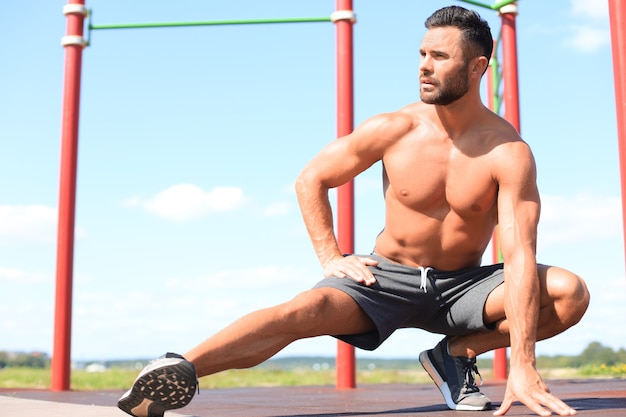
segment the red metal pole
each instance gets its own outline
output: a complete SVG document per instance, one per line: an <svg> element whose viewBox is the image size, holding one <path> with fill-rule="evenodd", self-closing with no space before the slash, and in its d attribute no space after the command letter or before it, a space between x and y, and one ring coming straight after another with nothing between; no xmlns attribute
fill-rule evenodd
<svg viewBox="0 0 626 417"><path fill-rule="evenodd" d="M499 109L497 107L497 97L498 93L497 88L497 81L499 77L497 73L498 72L497 61L495 57L497 53L497 43L494 39L493 46L493 54L486 73L486 83L487 105L491 110L497 113ZM501 262L500 248L499 245L497 231L494 231L492 238L492 259L493 263L497 263Z"/></svg>
<svg viewBox="0 0 626 417"><path fill-rule="evenodd" d="M626 69L626 29L624 26L626 23L626 4L621 0L609 0L609 11L612 46L613 66L615 90L618 142L620 165L620 172L624 238L626 240L626 79L623 73Z"/></svg>
<svg viewBox="0 0 626 417"><path fill-rule="evenodd" d="M517 5L514 3L504 7L500 10L502 22L501 36L502 40L503 58L503 82L504 88L503 92L504 112L504 117L520 132L521 130L519 100L518 67L517 56L516 26Z"/></svg>
<svg viewBox="0 0 626 417"><path fill-rule="evenodd" d="M493 369L494 373L493 380L505 380L507 375L507 352L506 348L494 349ZM497 94L495 82L495 70L490 64L487 71L487 105L492 111L496 111L496 99L495 97ZM500 255L497 231L492 235L492 255L493 263L497 263L500 262ZM494 55L496 52L496 42L494 42Z"/></svg>
<svg viewBox="0 0 626 417"><path fill-rule="evenodd" d="M496 87L494 81L494 69L492 63L495 60L492 56L492 62L489 63L486 74L486 85L487 105L492 111L496 112L495 105L495 95L497 94ZM494 46L493 55L497 54L496 53L496 43L495 40L493 44Z"/></svg>
<svg viewBox="0 0 626 417"><path fill-rule="evenodd" d="M83 37L83 25L87 11L84 5L84 0L69 0L63 10L67 19L66 36L61 39L65 50L65 64L61 134L60 187L58 209L57 264L55 317L54 328L54 340L51 375L51 390L56 391L65 391L70 389L71 350L72 295L75 208L79 112L82 53L86 43Z"/></svg>
<svg viewBox="0 0 626 417"><path fill-rule="evenodd" d="M500 9L501 18L502 24L501 33L503 56L503 74L502 78L504 87L503 93L504 113L504 117L520 132L521 130L519 100L518 67L517 56L516 23L516 17L518 13L517 4L513 3ZM494 380L507 380L507 351L505 347L494 351Z"/></svg>
<svg viewBox="0 0 626 417"><path fill-rule="evenodd" d="M506 348L502 348L494 350L493 368L494 372L493 380L506 380L507 374L507 352ZM495 80L497 68L493 68L490 62L487 72L487 105L492 111L496 111L496 96L498 93L496 90ZM501 260L497 232L494 232L492 239L492 255L493 263L497 263ZM494 42L494 56L496 53L496 42Z"/></svg>
<svg viewBox="0 0 626 417"><path fill-rule="evenodd" d="M493 46L492 62L489 63L486 74L486 86L487 104L488 108L497 113L496 104L496 97L498 93L496 82L496 75L498 68L494 68L494 63L497 62L495 58L497 43L495 40ZM493 263L498 263L500 260L500 254L497 231L494 231L492 238L492 257Z"/></svg>
<svg viewBox="0 0 626 417"><path fill-rule="evenodd" d="M354 127L353 80L353 25L355 21L354 14L352 10L352 0L336 0L336 10L331 17L336 26L337 60L337 136L341 137L351 133ZM343 253L354 253L354 181L338 187L337 218L337 231L339 247ZM337 346L336 371L336 388L356 388L356 380L355 351L354 347L339 340Z"/></svg>

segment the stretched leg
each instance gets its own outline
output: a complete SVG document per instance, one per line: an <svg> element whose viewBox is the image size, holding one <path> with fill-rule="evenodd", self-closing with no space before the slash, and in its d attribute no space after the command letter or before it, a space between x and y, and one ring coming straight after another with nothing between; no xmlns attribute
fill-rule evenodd
<svg viewBox="0 0 626 417"><path fill-rule="evenodd" d="M578 322L584 314L589 304L589 293L583 280L578 276L564 269L552 266L538 265L538 273L540 284L540 308L537 331L537 340L546 339L561 333ZM509 325L504 312L504 287L505 283L497 288L489 295L484 308L484 317L485 323L495 323L495 332L481 332L468 335L449 338L449 345L450 353L454 356L465 356L472 357L494 349L510 346L509 331Z"/></svg>
<svg viewBox="0 0 626 417"><path fill-rule="evenodd" d="M227 369L251 367L264 361L295 340L322 335L356 334L372 330L374 326L372 322L351 297L339 290L331 288L318 288L300 294L289 302L248 314L194 348L184 356L169 353L150 364L142 370L130 389L118 400L118 407L130 415L137 417L163 417L165 411L184 407L193 399L197 385L197 378Z"/></svg>
<svg viewBox="0 0 626 417"><path fill-rule="evenodd" d="M323 335L355 334L371 331L374 326L369 318L350 296L339 290L331 288L320 288L301 293L289 302L248 314L192 349L183 356L195 365L198 377L204 376L228 369L252 367L268 359L292 342L300 339Z"/></svg>

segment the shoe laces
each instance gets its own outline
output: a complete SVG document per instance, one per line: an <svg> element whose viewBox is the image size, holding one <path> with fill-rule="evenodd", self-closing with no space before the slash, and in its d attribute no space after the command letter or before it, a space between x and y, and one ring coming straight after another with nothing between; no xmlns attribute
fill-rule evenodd
<svg viewBox="0 0 626 417"><path fill-rule="evenodd" d="M479 392L475 377L477 375L480 381L480 386L484 383L481 375L479 372L474 359L469 359L464 369L464 385L463 390L467 393Z"/></svg>

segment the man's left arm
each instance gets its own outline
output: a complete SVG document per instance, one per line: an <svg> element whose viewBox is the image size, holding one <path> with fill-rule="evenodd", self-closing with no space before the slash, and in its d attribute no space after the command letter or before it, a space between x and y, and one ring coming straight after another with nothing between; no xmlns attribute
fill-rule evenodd
<svg viewBox="0 0 626 417"><path fill-rule="evenodd" d="M539 415L547 416L552 414L546 407L561 415L572 415L576 412L556 397L552 395L536 369L535 349L541 290L537 271L536 252L537 229L540 211L540 199L536 182L536 169L534 159L528 145L521 141L505 143L506 153L500 160L496 178L499 187L498 196L498 219L501 249L504 262L504 307L510 335L510 371L504 400L494 415L503 415L508 411L515 400L519 400Z"/></svg>

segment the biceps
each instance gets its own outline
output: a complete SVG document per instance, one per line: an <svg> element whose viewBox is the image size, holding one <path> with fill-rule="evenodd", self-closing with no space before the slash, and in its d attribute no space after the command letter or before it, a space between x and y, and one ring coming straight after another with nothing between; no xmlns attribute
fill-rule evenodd
<svg viewBox="0 0 626 417"><path fill-rule="evenodd" d="M326 146L316 157L311 160L303 170L302 175L321 184L326 188L332 188L337 187L349 181L373 164L371 156L355 150L347 139L337 139Z"/></svg>
<svg viewBox="0 0 626 417"><path fill-rule="evenodd" d="M530 190L522 194L514 192L512 193L505 190L500 192L498 204L499 210L499 228L501 247L502 253L505 259L509 258L517 250L532 250L533 254L536 250L537 228L539 219L540 207L538 192L534 191Z"/></svg>

